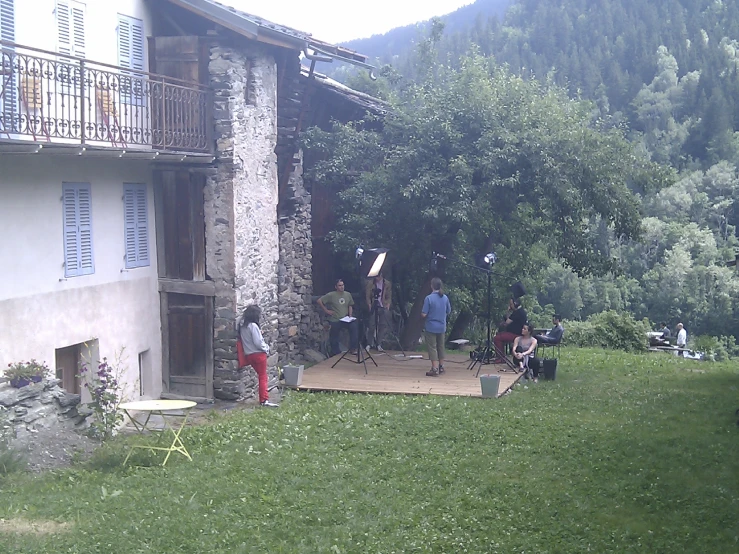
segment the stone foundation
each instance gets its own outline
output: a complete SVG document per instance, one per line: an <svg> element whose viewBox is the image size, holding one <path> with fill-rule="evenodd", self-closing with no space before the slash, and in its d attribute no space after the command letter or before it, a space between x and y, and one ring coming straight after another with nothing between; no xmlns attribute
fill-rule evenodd
<svg viewBox="0 0 739 554"><path fill-rule="evenodd" d="M85 429L87 425L86 420L91 411L80 406L80 395L69 394L59 387L60 381L55 379L47 379L40 383L34 383L18 389L11 387L9 383L0 383L0 422L8 426L11 446L21 448L33 441L37 434L43 430L57 435Z"/></svg>

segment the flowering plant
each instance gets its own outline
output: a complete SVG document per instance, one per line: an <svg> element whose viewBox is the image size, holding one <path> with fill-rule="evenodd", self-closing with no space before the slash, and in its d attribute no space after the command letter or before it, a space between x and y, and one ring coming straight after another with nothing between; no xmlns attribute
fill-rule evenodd
<svg viewBox="0 0 739 554"><path fill-rule="evenodd" d="M83 385L90 393L92 399L88 405L92 410L93 420L90 427L91 435L103 441L109 439L114 435L117 428L123 421L123 416L118 407L123 401L123 386L121 378L123 370L121 361L122 350L116 357L115 363L110 364L106 358L99 362L96 369L91 369L84 362L81 366L79 376L83 381Z"/></svg>
<svg viewBox="0 0 739 554"><path fill-rule="evenodd" d="M21 362L9 363L8 368L4 371L5 375L11 382L25 381L27 383L31 381L35 381L39 382L50 373L50 369L45 362L38 362L35 358L27 362Z"/></svg>

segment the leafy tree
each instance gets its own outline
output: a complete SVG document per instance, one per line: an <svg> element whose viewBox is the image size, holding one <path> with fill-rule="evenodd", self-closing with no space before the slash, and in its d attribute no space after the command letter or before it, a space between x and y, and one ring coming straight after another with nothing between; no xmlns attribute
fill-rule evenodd
<svg viewBox="0 0 739 554"><path fill-rule="evenodd" d="M601 274L613 269L614 261L598 231L598 222L622 238L637 237L641 230L639 204L631 189L656 190L668 180L668 173L638 157L618 129L600 129L590 121L591 106L571 100L558 88L523 79L477 54L464 59L460 70L429 63L420 82L403 91L381 129L373 130L363 122L346 125L335 123L332 132L311 129L305 137L306 146L326 157L314 167L315 178L327 183L344 185L347 173L356 176L339 195L338 227L334 237L335 247L346 251L359 242L385 245L393 250L401 270L419 284L413 291L422 296L428 289L427 261L432 250L471 261L467 253L495 248L502 260L499 268L504 275L535 274L541 266L536 251L557 259L581 274ZM420 302L415 302L403 340L406 346L412 345L420 331Z"/></svg>

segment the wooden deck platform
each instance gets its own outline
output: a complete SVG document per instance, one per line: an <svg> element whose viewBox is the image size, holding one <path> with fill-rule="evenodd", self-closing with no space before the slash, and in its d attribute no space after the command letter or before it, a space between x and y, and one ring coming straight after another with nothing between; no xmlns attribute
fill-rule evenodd
<svg viewBox="0 0 739 554"><path fill-rule="evenodd" d="M377 367L367 358L367 375L362 364L355 364L357 357L348 355L333 368L331 367L341 356L337 356L305 369L300 390L357 392L391 394L412 394L481 397L481 387L479 377L475 377L478 366L472 371L467 369L470 361L468 354L456 354L448 353L444 364L446 372L438 377L428 377L424 374L432 367L425 353L422 359L407 357L420 354L407 352L405 359L400 352L391 352L379 353L372 351L372 356L377 363ZM514 385L521 375L502 371L503 365L484 365L479 373L500 375L499 396L503 394Z"/></svg>

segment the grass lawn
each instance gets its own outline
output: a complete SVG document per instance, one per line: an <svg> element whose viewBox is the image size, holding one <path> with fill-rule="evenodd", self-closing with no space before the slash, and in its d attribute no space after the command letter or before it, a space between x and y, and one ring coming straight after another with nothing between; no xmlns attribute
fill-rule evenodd
<svg viewBox="0 0 739 554"><path fill-rule="evenodd" d="M278 410L259 410L219 416L210 424L188 430L185 440L195 461L178 456L166 467L121 468L125 452L121 440L101 450L91 463L38 477L27 475L0 482L0 553L163 553L218 552L391 553L395 552L560 553L718 553L739 552L739 432L733 412L739 405L739 372L734 365L691 362L663 354L632 355L604 351L563 349L556 381L518 387L502 399L291 393Z"/></svg>

